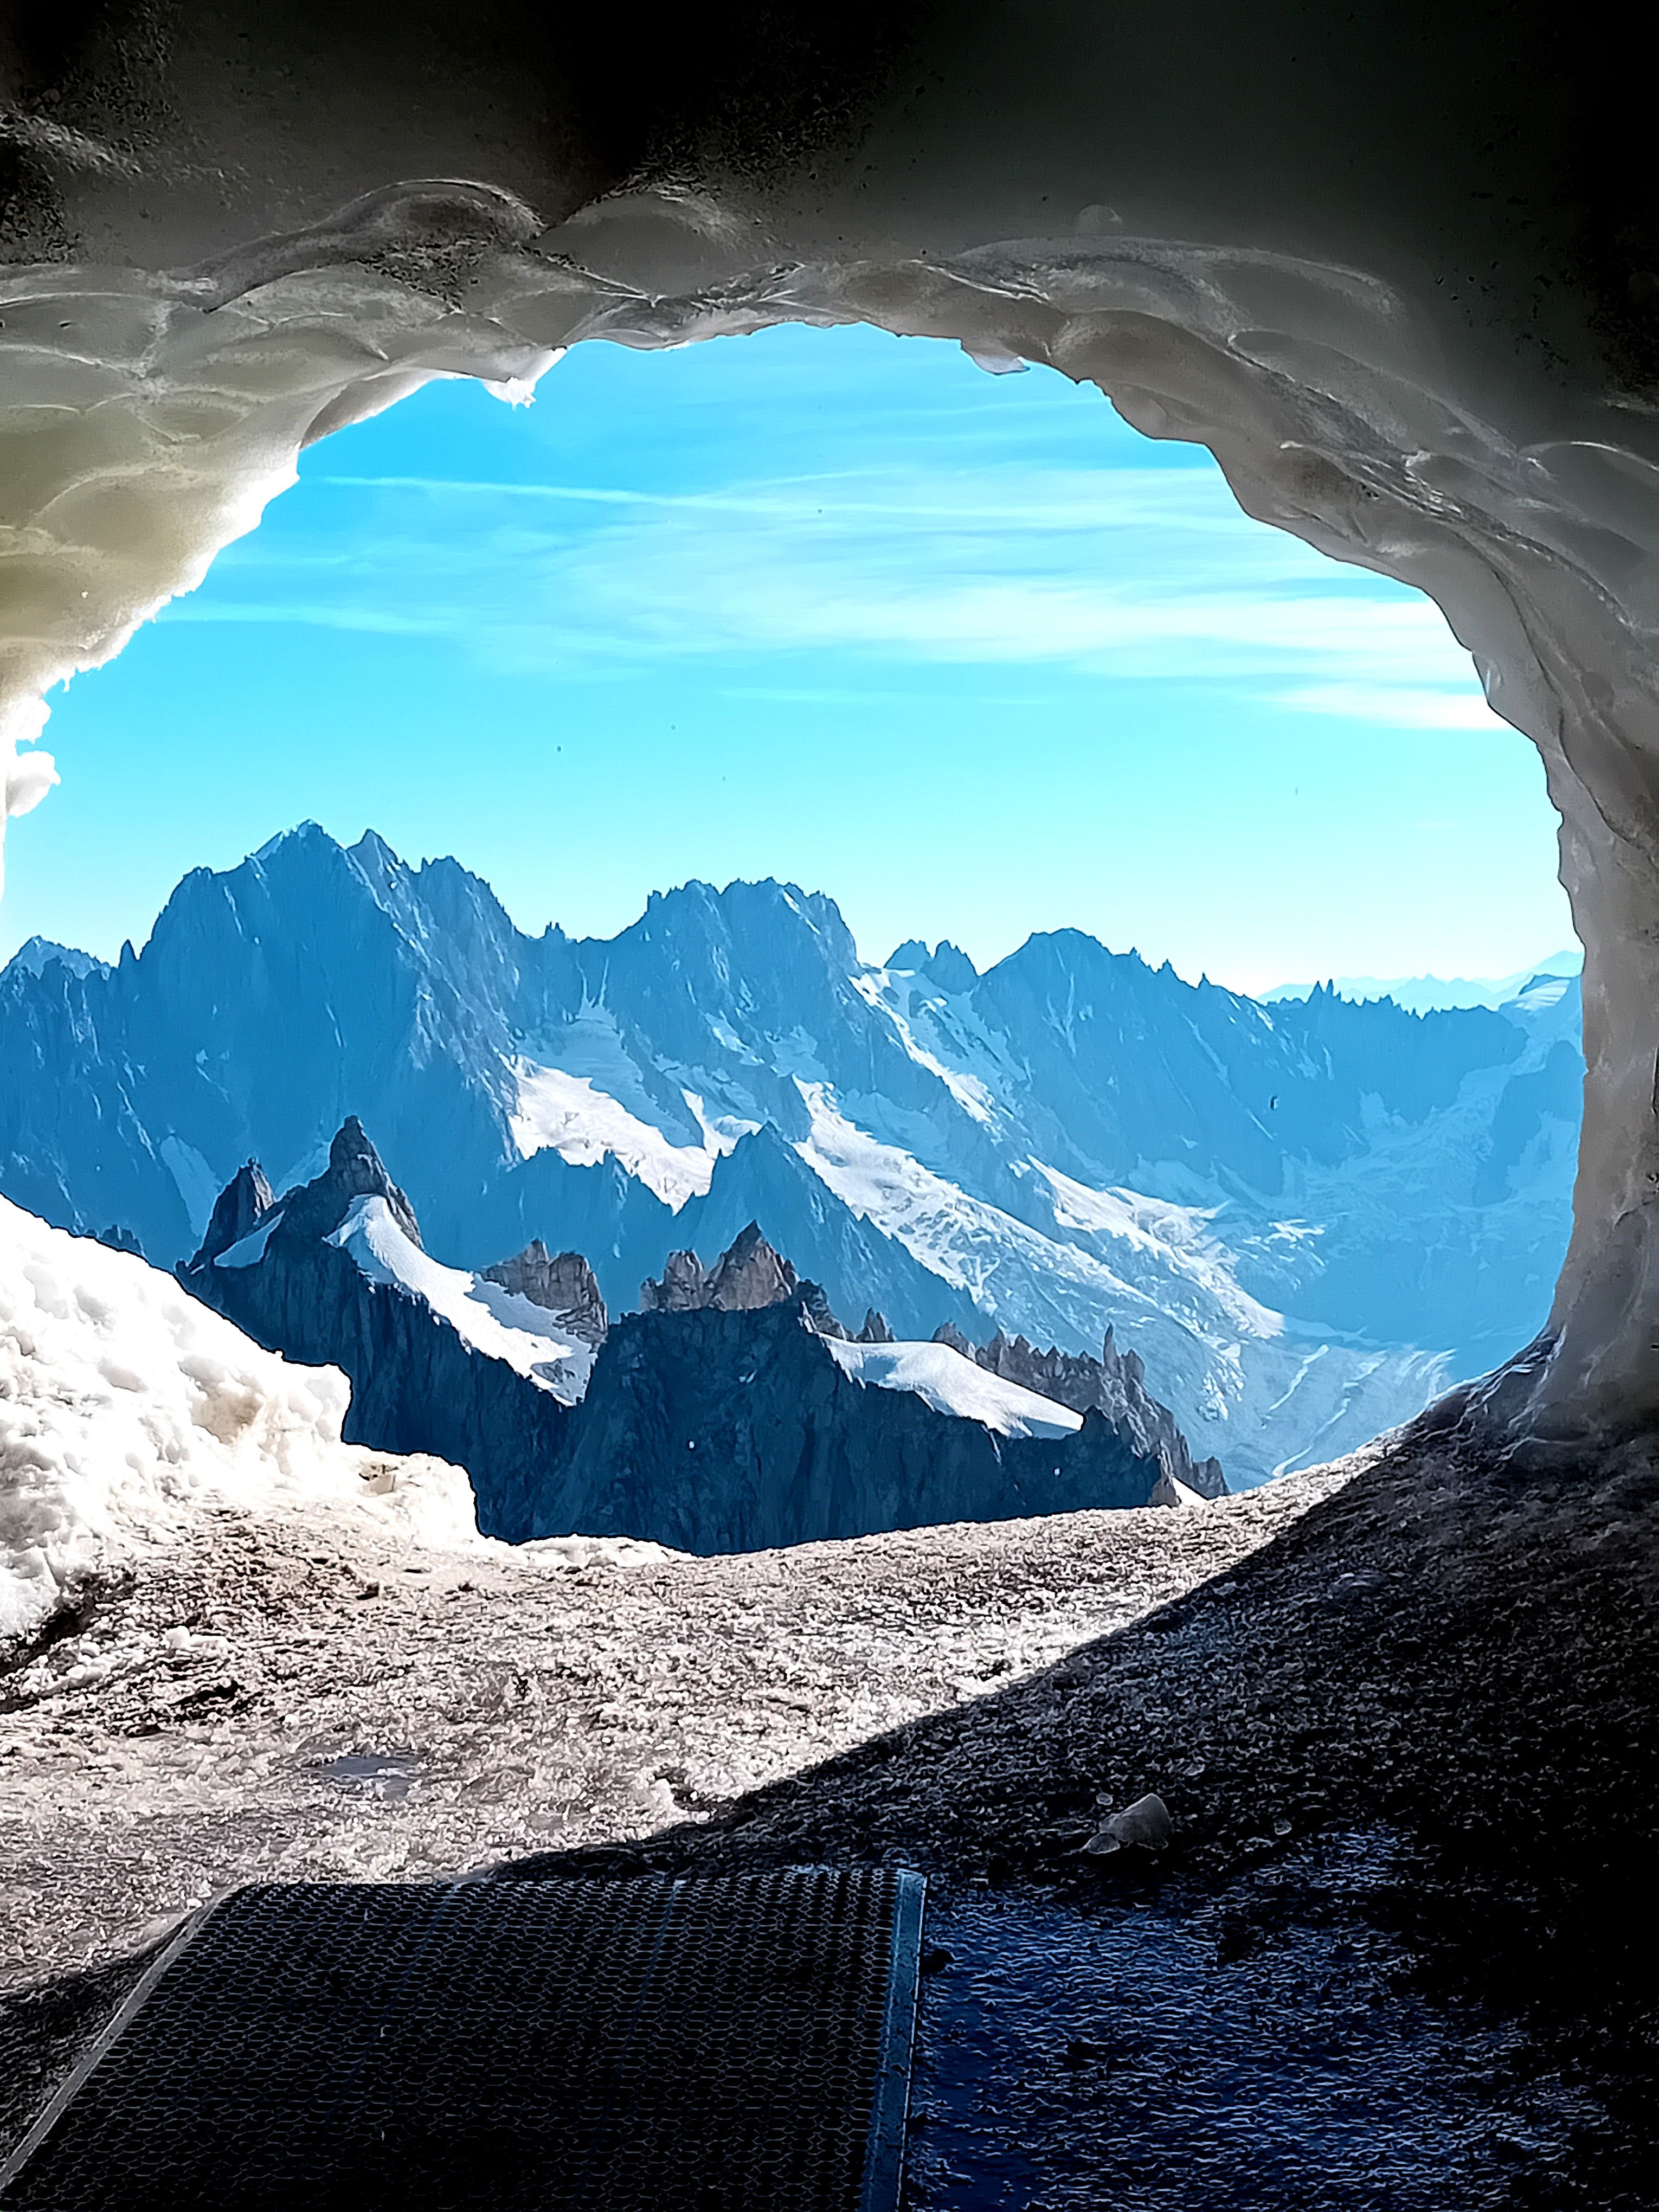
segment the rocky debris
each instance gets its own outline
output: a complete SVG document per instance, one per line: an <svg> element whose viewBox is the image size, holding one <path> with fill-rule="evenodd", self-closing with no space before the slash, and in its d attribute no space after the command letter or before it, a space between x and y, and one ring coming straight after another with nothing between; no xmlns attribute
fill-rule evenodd
<svg viewBox="0 0 1659 2212"><path fill-rule="evenodd" d="M1452 1447L1424 1424L1352 1463L1352 1478L1251 1559L1036 1678L766 1790L654 1854L676 1871L777 1856L790 1864L852 1853L1009 1883L1092 1883L1097 1860L1078 1852L1092 1807L1162 1797L1176 1826L1150 1877L1244 1905L1245 1884L1277 1868L1291 1887L1260 1923L1218 1930L1226 1957L1297 1926L1293 1869L1311 1852L1361 1835L1385 1838L1398 1874L1366 1908L1432 1947L1436 1978L1503 2010L1543 2021L1569 2054L1630 2075L1623 2097L1650 2100L1659 2029L1655 1942L1632 1902L1647 1893L1659 1812L1659 1483L1644 1454L1601 1480L1540 1481L1474 1448ZM1164 1516L1172 1541L1280 1491L1277 1483L1199 1512ZM1112 1854L1099 1867L1118 1884L1133 1863ZM1644 2203L1639 2194L1583 2197L1584 2203Z"/></svg>
<svg viewBox="0 0 1659 2212"><path fill-rule="evenodd" d="M756 1222L750 1221L706 1273L696 1252L683 1250L670 1254L661 1278L641 1284L641 1309L648 1312L724 1311L756 1310L785 1302L796 1293L801 1282L793 1266L768 1243Z"/></svg>
<svg viewBox="0 0 1659 2212"><path fill-rule="evenodd" d="M189 1265L197 1269L215 1259L252 1234L275 1203L275 1194L258 1162L250 1158L222 1189L215 1202L201 1245Z"/></svg>
<svg viewBox="0 0 1659 2212"><path fill-rule="evenodd" d="M125 1952L181 1900L256 1879L441 1879L489 1863L527 1878L622 1867L679 1872L883 1857L929 1873L936 1984L953 2004L977 1942L956 1934L955 1907L1060 1913L1079 1928L1090 2017L1067 2030L1128 2069L1149 2029L1130 1955L1116 2029L1100 2025L1098 1942L1166 1927L1191 1979L1171 2012L1186 2042L1206 1990L1247 1989L1246 2032L1316 2017L1340 2073L1365 2087L1371 2022L1399 2021L1431 2070L1474 2020L1496 2023L1526 2201L1584 2212L1650 2203L1631 2142L1650 2160L1658 1985L1641 1910L1659 1817L1659 1486L1647 1475L1540 1488L1411 1437L1356 1466L1283 1480L1195 1513L1101 1514L915 1531L777 1553L532 1571L526 1553L405 1576L407 1559L252 1518L217 1520L11 1680L3 1978L52 1993L0 2006L0 2135L20 2125L123 1987L39 1981ZM374 1813L319 1782L313 1759L407 1744L426 1761L422 1790ZM1591 2102L1569 2164L1528 2174L1528 2083L1559 2060ZM1080 1854L1100 1815L1156 1794L1172 1815L1167 1847ZM653 1790L664 1774L686 1777L697 1816L668 1814ZM1454 2184L1389 2203L1517 2203ZM1167 2095L1169 2073L1131 2073L1136 2097ZM1338 1964L1353 2008L1319 2012ZM192 1639L177 1654L162 1639L180 1621Z"/></svg>
<svg viewBox="0 0 1659 2212"><path fill-rule="evenodd" d="M585 1343L596 1346L602 1342L610 1326L607 1310L592 1270L584 1255L568 1251L550 1256L543 1240L536 1238L517 1255L480 1270L481 1277L545 1309Z"/></svg>
<svg viewBox="0 0 1659 2212"><path fill-rule="evenodd" d="M1297 1478L1196 1514L1081 1512L1047 1520L959 1524L759 1554L646 1557L631 1565L598 1545L557 1553L409 1549L368 1522L215 1513L191 1540L152 1555L55 1642L5 1677L7 1844L0 1879L0 1987L117 1952L192 1896L257 1879L422 1879L549 1847L640 1840L664 1824L641 1797L640 1778L673 1770L709 1808L736 1810L757 1786L798 1774L800 1791L817 1761L876 1743L909 1761L940 1714L993 1714L1080 1648L1239 1563L1304 1511L1322 1486ZM365 1825L361 1808L318 1784L317 1759L407 1747L424 1761L422 1788ZM967 1802L996 1802L1006 1758L998 1754ZM927 1835L945 1808L918 1800L915 1833Z"/></svg>
<svg viewBox="0 0 1659 2212"><path fill-rule="evenodd" d="M866 1344L884 1344L896 1341L894 1333L884 1316L874 1308L867 1308L863 1323L853 1341Z"/></svg>

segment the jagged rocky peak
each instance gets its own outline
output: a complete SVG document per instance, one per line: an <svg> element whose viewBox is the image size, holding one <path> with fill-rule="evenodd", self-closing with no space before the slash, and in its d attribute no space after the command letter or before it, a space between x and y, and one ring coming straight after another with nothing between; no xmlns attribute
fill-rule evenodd
<svg viewBox="0 0 1659 2212"><path fill-rule="evenodd" d="M909 939L896 949L886 963L890 969L922 974L946 993L969 992L980 980L979 972L968 955L948 939L942 939L930 951L923 940Z"/></svg>
<svg viewBox="0 0 1659 2212"><path fill-rule="evenodd" d="M717 1310L751 1310L783 1303L800 1288L800 1279L793 1265L767 1242L756 1222L750 1221L739 1233L710 1273L706 1284L707 1303Z"/></svg>
<svg viewBox="0 0 1659 2212"><path fill-rule="evenodd" d="M201 1246L190 1264L192 1269L211 1261L252 1232L259 1220L275 1202L274 1194L258 1161L249 1158L222 1191L215 1202Z"/></svg>
<svg viewBox="0 0 1659 2212"><path fill-rule="evenodd" d="M583 1255L568 1251L550 1255L544 1242L538 1237L517 1254L482 1270L482 1278L555 1314L575 1335L595 1346L603 1340L610 1326L607 1310L592 1269Z"/></svg>
<svg viewBox="0 0 1659 2212"><path fill-rule="evenodd" d="M424 1249L416 1216L407 1197L392 1179L357 1116L349 1115L331 1141L327 1167L315 1180L276 1196L258 1160L249 1159L222 1190L215 1203L203 1243L182 1272L193 1278L274 1215L288 1237L319 1238L331 1235L344 1221L354 1203L365 1197L383 1199L396 1225L416 1248Z"/></svg>
<svg viewBox="0 0 1659 2212"><path fill-rule="evenodd" d="M1008 1336L1000 1329L985 1345L975 1346L955 1325L948 1322L935 1331L934 1341L947 1344L988 1371L1085 1415L1094 1410L1128 1434L1139 1449L1158 1459L1167 1492L1153 1502L1175 1503L1180 1494L1170 1484L1207 1498L1225 1495L1227 1486L1218 1459L1194 1460L1186 1438L1171 1412L1146 1391L1144 1364L1137 1352L1117 1349L1111 1328L1106 1330L1101 1358L1033 1346L1023 1335Z"/></svg>
<svg viewBox="0 0 1659 2212"><path fill-rule="evenodd" d="M641 1291L641 1310L649 1312L680 1312L701 1310L707 1305L705 1273L696 1252L689 1250L679 1250L669 1253L661 1278L643 1281Z"/></svg>
<svg viewBox="0 0 1659 2212"><path fill-rule="evenodd" d="M1115 1346L1113 1329L1109 1326L1104 1336L1101 1364L1107 1373L1116 1376L1130 1388L1144 1388L1145 1365L1140 1355L1132 1349L1120 1352Z"/></svg>
<svg viewBox="0 0 1659 2212"><path fill-rule="evenodd" d="M894 1333L883 1313L872 1307L866 1309L864 1322L853 1341L864 1344L884 1344L896 1341Z"/></svg>
<svg viewBox="0 0 1659 2212"><path fill-rule="evenodd" d="M647 1312L678 1312L708 1310L728 1311L753 1310L785 1303L801 1288L801 1280L793 1265L770 1245L754 1220L746 1225L708 1272L693 1251L679 1251L670 1254L662 1277L641 1285L641 1307Z"/></svg>
<svg viewBox="0 0 1659 2212"><path fill-rule="evenodd" d="M331 1143L327 1168L321 1176L282 1199L284 1219L290 1228L325 1235L339 1226L355 1201L366 1196L382 1199L398 1229L418 1249L424 1249L416 1213L405 1194L392 1179L359 1118L348 1115Z"/></svg>

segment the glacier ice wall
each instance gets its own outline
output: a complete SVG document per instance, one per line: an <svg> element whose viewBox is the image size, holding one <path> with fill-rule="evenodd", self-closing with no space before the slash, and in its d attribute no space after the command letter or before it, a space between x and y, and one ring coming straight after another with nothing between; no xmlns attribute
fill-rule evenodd
<svg viewBox="0 0 1659 2212"><path fill-rule="evenodd" d="M1254 515L1431 593L1477 660L1495 708L1539 746L1562 823L1562 870L1585 949L1586 1102L1575 1231L1547 1340L1489 1393L1486 1411L1531 1441L1620 1437L1659 1425L1659 227L1637 73L1540 0L1492 13L1468 0L1328 11L1181 0L1154 12L1038 0L1019 9L738 1L672 15L545 10L514 0L332 9L94 1L70 10L14 0L0 49L0 764L13 811L40 798L52 772L33 741L52 684L107 657L289 480L297 447L441 373L523 386L581 339L658 347L784 319L860 320L959 342L988 367L1038 361L1099 387L1146 434L1206 443Z"/></svg>

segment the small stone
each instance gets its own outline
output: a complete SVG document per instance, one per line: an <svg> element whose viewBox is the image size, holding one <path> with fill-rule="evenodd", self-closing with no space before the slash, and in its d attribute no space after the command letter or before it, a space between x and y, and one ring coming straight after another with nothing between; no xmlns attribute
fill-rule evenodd
<svg viewBox="0 0 1659 2212"><path fill-rule="evenodd" d="M1117 1845L1128 1845L1155 1851L1166 1848L1173 1835L1173 1820L1163 1799L1154 1793L1149 1793L1105 1820L1100 1834L1114 1838Z"/></svg>

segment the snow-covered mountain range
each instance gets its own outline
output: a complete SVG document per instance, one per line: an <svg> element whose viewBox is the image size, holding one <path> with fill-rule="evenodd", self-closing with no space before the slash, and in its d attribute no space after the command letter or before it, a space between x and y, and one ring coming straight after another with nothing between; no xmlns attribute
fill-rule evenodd
<svg viewBox="0 0 1659 2212"><path fill-rule="evenodd" d="M775 883L685 885L608 941L519 933L484 882L448 859L410 868L372 832L349 850L307 824L226 873L196 871L177 888L143 951L110 966L32 942L0 974L0 1190L50 1222L83 1231L128 1230L163 1263L195 1250L220 1188L253 1155L280 1190L318 1173L340 1121L360 1115L416 1207L434 1260L476 1270L535 1239L588 1255L612 1310L628 1310L675 1247L712 1259L751 1219L849 1315L878 1305L902 1338L927 1339L943 1323L1097 1353L1106 1328L1145 1359L1149 1385L1235 1486L1342 1453L1521 1344L1540 1325L1567 1232L1581 1076L1575 982L1543 979L1504 1006L1414 1016L1386 1001L1356 1006L1327 992L1269 1007L1066 932L1036 937L981 976L955 947L903 946L884 967L864 963L831 900Z"/></svg>
<svg viewBox="0 0 1659 2212"><path fill-rule="evenodd" d="M1146 1394L1134 1358L1042 1367L1028 1346L902 1343L873 1334L852 1340L815 1285L803 1280L750 1223L708 1276L684 1252L642 1310L607 1326L592 1276L573 1254L557 1268L538 1247L481 1274L441 1267L425 1250L414 1211L355 1117L335 1134L323 1175L276 1197L251 1164L220 1194L204 1243L179 1280L268 1352L349 1379L345 1440L392 1455L422 1454L467 1468L484 1533L516 1541L582 1535L642 1539L696 1553L753 1550L962 1520L993 1520L1074 1510L1199 1504L1220 1489L1214 1462L1196 1468L1168 1412ZM540 1295L574 1279L581 1310L553 1310ZM1029 1388L1019 1371L1059 1386L1063 1398Z"/></svg>
<svg viewBox="0 0 1659 2212"><path fill-rule="evenodd" d="M1407 977L1382 978L1368 975L1345 975L1327 979L1328 987L1345 998L1361 1000L1389 998L1406 1009L1420 1013L1462 1007L1482 1006L1497 1009L1510 1004L1528 986L1547 978L1577 978L1582 972L1583 950L1577 947L1548 956L1534 965L1498 978L1441 977L1427 974ZM1312 983L1279 985L1259 994L1265 1004L1308 997L1317 986Z"/></svg>

